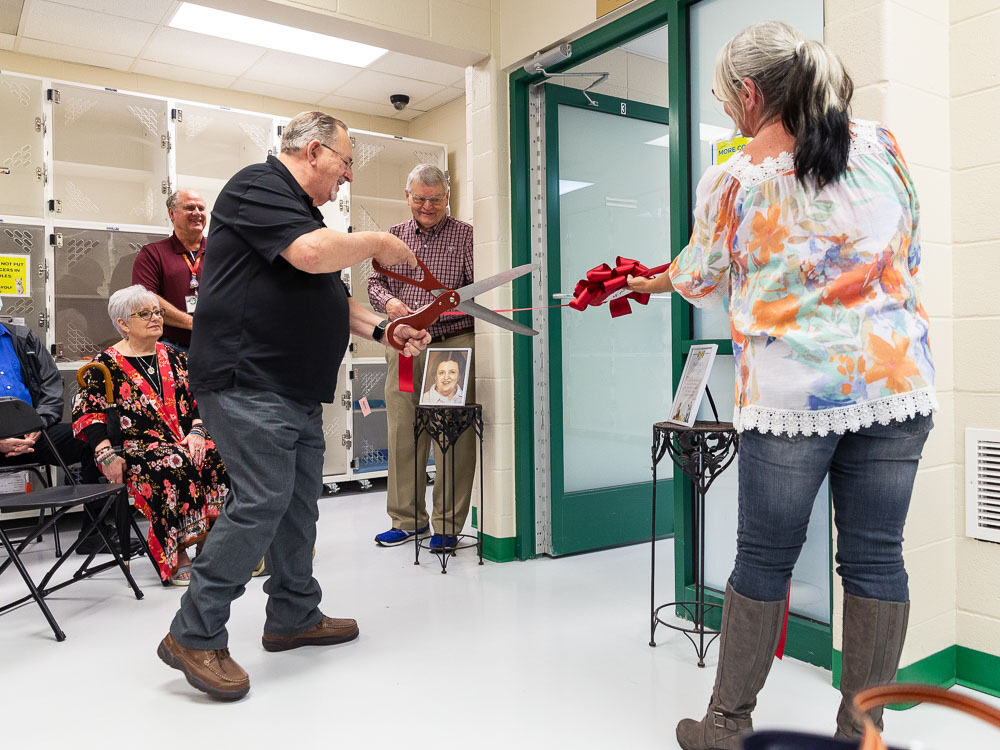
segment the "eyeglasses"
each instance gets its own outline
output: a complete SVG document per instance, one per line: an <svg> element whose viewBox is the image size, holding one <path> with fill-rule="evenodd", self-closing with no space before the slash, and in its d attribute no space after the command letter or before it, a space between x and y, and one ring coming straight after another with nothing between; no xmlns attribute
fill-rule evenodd
<svg viewBox="0 0 1000 750"><path fill-rule="evenodd" d="M409 197L412 202L418 205L422 205L426 203L433 207L441 206L445 200L445 196L434 196L428 197L418 196L410 194Z"/></svg>
<svg viewBox="0 0 1000 750"><path fill-rule="evenodd" d="M337 151L331 147L325 144L321 143L319 144L329 150L339 157L343 162L347 170L350 171L353 169L353 158L348 159L344 157Z"/></svg>
<svg viewBox="0 0 1000 750"><path fill-rule="evenodd" d="M160 308L157 308L152 310L142 310L131 314L130 317L138 317L145 321L149 321L152 317L158 317L163 318L164 314L164 309Z"/></svg>

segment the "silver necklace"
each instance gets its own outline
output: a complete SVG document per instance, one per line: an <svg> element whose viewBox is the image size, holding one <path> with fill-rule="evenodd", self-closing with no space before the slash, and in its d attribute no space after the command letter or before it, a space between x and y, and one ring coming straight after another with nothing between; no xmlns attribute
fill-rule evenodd
<svg viewBox="0 0 1000 750"><path fill-rule="evenodd" d="M145 359L137 354L135 356L146 370L149 375L153 375L155 372L155 351L149 363L146 362Z"/></svg>

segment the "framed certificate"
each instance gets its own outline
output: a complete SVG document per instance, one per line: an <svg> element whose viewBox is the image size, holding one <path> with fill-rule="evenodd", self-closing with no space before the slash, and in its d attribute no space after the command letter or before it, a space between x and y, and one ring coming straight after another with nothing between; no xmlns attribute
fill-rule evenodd
<svg viewBox="0 0 1000 750"><path fill-rule="evenodd" d="M691 345L671 407L668 422L689 426L694 424L707 384L717 350L717 344Z"/></svg>

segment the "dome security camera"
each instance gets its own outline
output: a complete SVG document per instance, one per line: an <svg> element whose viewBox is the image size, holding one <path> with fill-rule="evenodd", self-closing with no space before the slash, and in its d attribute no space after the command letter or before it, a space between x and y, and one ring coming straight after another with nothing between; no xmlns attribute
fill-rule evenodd
<svg viewBox="0 0 1000 750"><path fill-rule="evenodd" d="M392 94L389 98L390 102L397 111L402 111L408 104L410 100L409 96L405 94Z"/></svg>

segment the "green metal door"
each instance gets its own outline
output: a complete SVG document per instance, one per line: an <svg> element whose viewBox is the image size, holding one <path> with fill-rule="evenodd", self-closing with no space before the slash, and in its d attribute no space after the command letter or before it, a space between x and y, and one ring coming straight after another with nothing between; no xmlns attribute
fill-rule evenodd
<svg viewBox="0 0 1000 750"><path fill-rule="evenodd" d="M633 303L633 314L612 319L608 307L590 307L581 312L565 307L551 310L548 328L551 473L551 548L553 556L642 541L651 535L651 426L668 410L671 396L671 310L667 295L652 298L646 308ZM624 255L652 267L670 258L667 109L601 94L594 105L580 91L548 84L545 90L546 194L549 304L567 303L575 285L589 269ZM657 490L664 503L658 509L658 535L673 531L669 481Z"/></svg>

